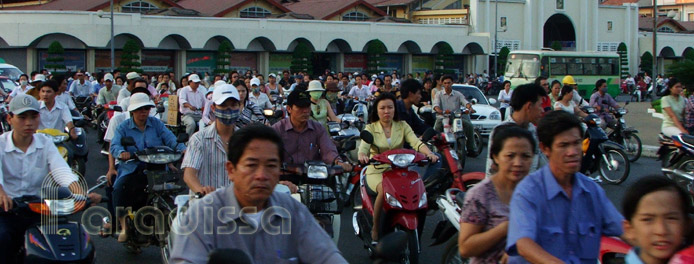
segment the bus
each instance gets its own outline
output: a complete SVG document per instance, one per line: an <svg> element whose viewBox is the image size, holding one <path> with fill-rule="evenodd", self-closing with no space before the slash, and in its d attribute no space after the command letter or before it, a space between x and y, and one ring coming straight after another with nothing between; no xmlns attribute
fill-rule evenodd
<svg viewBox="0 0 694 264"><path fill-rule="evenodd" d="M608 87L608 93L614 97L618 95L621 91L620 86L620 59L618 53L600 52L574 52L545 50L535 51L525 51L522 50L510 52L506 63L504 79L510 81L512 85L512 89L520 85L532 82L539 76L547 77L550 83L554 80L561 81L567 75L572 75L578 86L579 95L588 100L593 93L595 87L595 83L600 79L606 79Z"/></svg>

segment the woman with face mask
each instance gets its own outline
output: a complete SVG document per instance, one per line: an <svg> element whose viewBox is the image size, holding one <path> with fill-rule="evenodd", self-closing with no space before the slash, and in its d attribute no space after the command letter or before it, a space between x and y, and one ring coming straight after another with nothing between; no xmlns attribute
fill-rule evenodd
<svg viewBox="0 0 694 264"><path fill-rule="evenodd" d="M337 110L339 109L338 104L340 103L338 99L339 97L340 90L335 82L329 82L331 83L326 83L325 87L326 89L325 98L330 104L330 106L335 114L342 114Z"/></svg>
<svg viewBox="0 0 694 264"><path fill-rule="evenodd" d="M323 125L328 132L329 130L327 124L327 120L339 122L340 120L338 119L333 111L329 101L322 98L324 90L320 81L314 80L309 83L307 91L311 98L311 111L312 109L311 118L316 121L317 121Z"/></svg>

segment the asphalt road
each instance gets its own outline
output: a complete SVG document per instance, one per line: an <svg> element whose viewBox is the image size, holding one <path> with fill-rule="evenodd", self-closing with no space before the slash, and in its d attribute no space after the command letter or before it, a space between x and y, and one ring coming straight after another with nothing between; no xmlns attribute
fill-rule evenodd
<svg viewBox="0 0 694 264"><path fill-rule="evenodd" d="M103 238L92 235L92 240L96 248L97 254L97 263L102 264L119 263L160 263L160 253L158 248L152 246L144 249L141 254L135 255L127 252L125 248L117 242L115 238ZM342 226L340 235L339 248L347 260L351 263L371 263L361 241L354 235L351 221L352 213L351 208L346 208L341 219ZM625 192L625 188L640 178L647 175L660 174L660 163L653 159L647 158L642 158L636 162L631 164L630 175L626 181L620 185L603 185L607 195L617 208L621 208L621 200ZM426 263L439 263L445 247L445 244L434 247L427 247L432 241L431 236L436 225L442 218L439 212L431 212L426 221L426 226L422 235L422 241L423 251L420 259ZM99 146L95 143L89 145L90 151L86 174L90 187L99 175L105 174L107 170L107 158L99 153ZM486 150L478 158L468 158L465 171L483 171L485 162ZM89 142L96 142L96 131L88 129L88 136ZM97 191L103 193L103 190Z"/></svg>

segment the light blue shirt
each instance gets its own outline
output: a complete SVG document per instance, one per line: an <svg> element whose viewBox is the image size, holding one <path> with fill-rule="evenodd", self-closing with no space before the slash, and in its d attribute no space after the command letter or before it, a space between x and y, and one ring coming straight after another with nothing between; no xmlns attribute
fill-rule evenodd
<svg viewBox="0 0 694 264"><path fill-rule="evenodd" d="M626 264L644 264L644 262L640 259L639 255L639 251L641 251L637 248L632 248L625 257L624 261L625 261Z"/></svg>
<svg viewBox="0 0 694 264"><path fill-rule="evenodd" d="M118 157L123 152L127 151L132 155L139 150L143 150L150 147L164 146L168 146L178 151L185 151L185 145L177 143L177 140L173 133L165 126L163 122L156 118L151 116L147 119L144 133L139 129L132 118L126 120L118 126L111 142L110 152L119 163L117 170L118 171L117 178L133 173L137 168L140 163L139 161L119 162ZM123 137L132 137L136 144L126 148L120 144Z"/></svg>
<svg viewBox="0 0 694 264"><path fill-rule="evenodd" d="M80 84L80 80L74 80L71 84L68 91L75 97L85 97L89 96L92 91L92 84L90 81L86 80L85 79L84 84Z"/></svg>
<svg viewBox="0 0 694 264"><path fill-rule="evenodd" d="M517 186L513 194L510 205L510 218L506 249L510 257L508 263L529 263L517 254L516 242L522 238L530 238L543 248L547 252L567 263L595 263L599 253L601 235L619 236L623 233L622 226L623 218L605 194L604 190L597 184L581 173L574 173L571 199L557 182L547 165L525 177Z"/></svg>

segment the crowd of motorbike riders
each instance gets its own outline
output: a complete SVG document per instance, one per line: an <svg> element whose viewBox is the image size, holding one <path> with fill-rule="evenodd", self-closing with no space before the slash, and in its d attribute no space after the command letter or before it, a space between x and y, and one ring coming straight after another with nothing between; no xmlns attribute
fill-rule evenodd
<svg viewBox="0 0 694 264"><path fill-rule="evenodd" d="M286 163L300 164L317 160L350 171L357 165L345 160L330 137L328 122L342 122L338 115L349 112L358 102L368 102L369 108L363 119L370 137L362 137L358 150L358 163L369 164L379 153L412 147L436 166L441 156L422 143L422 136L432 127L418 116L411 106L431 105L436 116L434 127L441 132L443 116L462 108L474 113L474 108L461 93L452 89L455 77L429 74L402 77L395 73L370 76L358 73L325 73L314 80L307 74L292 75L286 70L281 76L247 73L243 75L233 71L223 76L190 74L177 81L172 74L150 75L114 72L92 76L80 71L69 77L39 73L20 76L19 87L10 94L7 122L13 128L0 136L0 205L6 212L13 207L13 198L25 195L38 195L45 177L89 198L94 205L103 197L74 187L78 177L71 173L49 173L69 167L51 140L35 131L45 128L65 130L71 138L77 137L70 110L76 110L71 97L91 97L96 110L110 104L120 106L121 112L108 117L106 109L87 117L95 123L110 119L103 138L108 147L109 211L114 215L114 207L143 207L144 164L132 158L140 151L153 146L166 146L184 154L180 168L169 166L169 170L181 170L189 191L205 197L191 205L181 222L192 232L177 235L169 258L172 263L206 263L210 252L218 247L242 249L256 263L346 263L340 252L306 207L287 195L273 191L278 184L286 185L294 193L298 187L290 181L279 181ZM582 154L583 129L570 97L571 90L555 92L555 84L540 78L536 82L501 91L499 100L508 113L489 137L486 178L467 191L462 211L458 238L460 255L474 263L594 263L598 257L601 236L617 236L634 246L625 259L627 263L667 263L679 250L692 245L692 225L687 193L672 181L662 177L644 177L631 186L624 197L622 215L608 199L599 185L579 172ZM13 214L0 214L0 256L10 259L21 245L24 231L37 218L27 219ZM365 167L365 186L374 196L373 223L380 223L384 205L392 200L382 184L384 169L374 164ZM171 95L177 95L179 110L181 125L180 134L190 135L187 143L180 142L157 107ZM102 229L110 231L112 225L120 225L119 243L128 240L127 226L122 215ZM258 227L268 221L279 227L284 219L291 219L290 232L278 232ZM688 132L679 116L670 120L664 131ZM663 106L668 116L676 115L685 107L675 99L674 103ZM374 245L383 237L380 225L374 224L370 234ZM671 95L679 95L678 81L671 80ZM603 82L596 83L596 96L605 96ZM467 135L468 149L476 149L471 135ZM576 84L569 76L557 86ZM245 227L254 227L253 232L243 233ZM467 118L463 126L473 127Z"/></svg>

